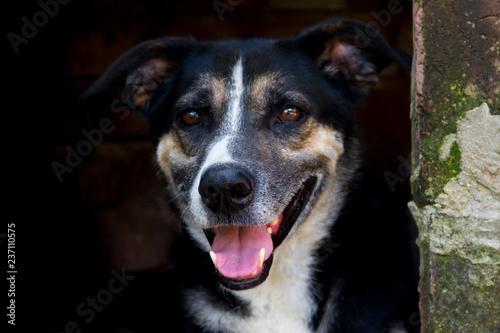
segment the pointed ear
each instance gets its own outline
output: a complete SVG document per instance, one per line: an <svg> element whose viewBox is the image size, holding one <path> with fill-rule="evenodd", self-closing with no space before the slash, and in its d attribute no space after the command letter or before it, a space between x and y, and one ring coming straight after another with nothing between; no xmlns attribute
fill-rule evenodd
<svg viewBox="0 0 500 333"><path fill-rule="evenodd" d="M155 91L168 79L179 63L194 46L197 42L191 38L183 38L167 37L144 42L134 47L119 57L96 81L93 85L80 95L79 99L84 104L89 104L93 105L101 103L109 104L118 101L121 106L125 105L128 110L144 111Z"/></svg>
<svg viewBox="0 0 500 333"><path fill-rule="evenodd" d="M347 19L330 19L303 31L297 38L299 48L305 53L312 58L325 75L333 79L338 80L349 86L349 92L354 103L359 103L370 91L378 81L380 71L390 63L395 61L408 70L411 68L411 57L392 47L378 31L369 25L359 21Z"/></svg>

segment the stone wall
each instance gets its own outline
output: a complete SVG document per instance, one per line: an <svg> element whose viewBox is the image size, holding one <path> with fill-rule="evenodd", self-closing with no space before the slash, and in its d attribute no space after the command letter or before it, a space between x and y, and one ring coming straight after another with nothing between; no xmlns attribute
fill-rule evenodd
<svg viewBox="0 0 500 333"><path fill-rule="evenodd" d="M437 1L415 1L414 9L415 53L414 62L412 114L413 130L413 171L412 180L413 200L410 205L419 227L419 244L421 253L420 276L420 308L423 332L498 332L500 328L500 272L499 268L500 260L500 135L500 5L498 1L462 1L446 2Z"/></svg>

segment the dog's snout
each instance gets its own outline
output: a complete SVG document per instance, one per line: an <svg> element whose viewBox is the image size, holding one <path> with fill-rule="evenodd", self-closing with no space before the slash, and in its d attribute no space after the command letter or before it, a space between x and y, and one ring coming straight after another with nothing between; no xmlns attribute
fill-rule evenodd
<svg viewBox="0 0 500 333"><path fill-rule="evenodd" d="M248 205L252 198L254 190L253 181L249 173L239 167L231 166L223 166L208 169L202 176L198 190L201 196L203 203L214 212L235 211L243 208Z"/></svg>

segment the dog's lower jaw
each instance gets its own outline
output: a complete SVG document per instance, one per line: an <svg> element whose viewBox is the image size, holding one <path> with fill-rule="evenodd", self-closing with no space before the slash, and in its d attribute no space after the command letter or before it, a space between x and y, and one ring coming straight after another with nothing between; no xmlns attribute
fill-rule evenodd
<svg viewBox="0 0 500 333"><path fill-rule="evenodd" d="M275 250L276 259L271 267L270 272L266 280L254 288L236 291L219 286L223 293L231 293L243 302L249 305L249 316L239 315L224 307L217 306L213 303L213 299L209 292L200 288L188 290L185 294L185 302L189 316L193 318L195 322L209 332L234 332L243 333L266 332L272 331L278 333L302 333L311 332L309 325L310 320L317 309L311 291L311 268L314 263L314 257L306 254L306 248L293 253L293 249L297 250L297 246L300 241L296 241L292 238Z"/></svg>

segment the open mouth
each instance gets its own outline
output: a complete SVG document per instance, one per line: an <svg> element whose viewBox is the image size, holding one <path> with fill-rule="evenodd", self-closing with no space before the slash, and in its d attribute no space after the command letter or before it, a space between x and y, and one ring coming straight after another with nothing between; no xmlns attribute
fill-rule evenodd
<svg viewBox="0 0 500 333"><path fill-rule="evenodd" d="M316 183L317 177L311 177L302 184L287 206L276 219L266 225L254 226L225 225L203 230L212 247L210 255L217 269L218 280L224 286L233 290L243 290L255 287L265 281L269 273L273 260L273 252L283 241L289 233L308 201Z"/></svg>

